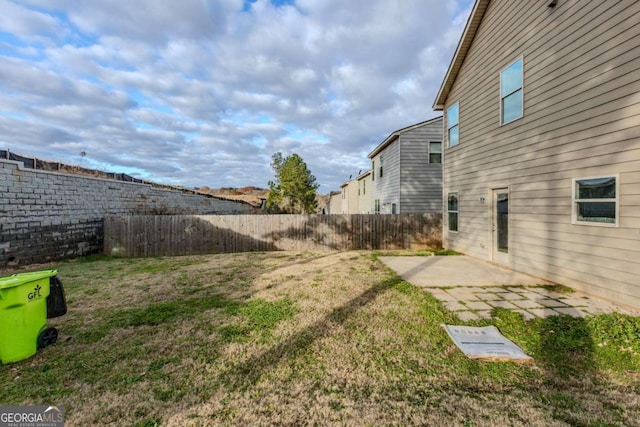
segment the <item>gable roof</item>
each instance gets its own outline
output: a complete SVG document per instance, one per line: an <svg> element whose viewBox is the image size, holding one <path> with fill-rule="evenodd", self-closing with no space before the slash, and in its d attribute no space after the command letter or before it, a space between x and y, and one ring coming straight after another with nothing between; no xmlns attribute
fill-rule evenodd
<svg viewBox="0 0 640 427"><path fill-rule="evenodd" d="M454 55L433 105L434 111L442 111L447 97L462 65L466 57L481 21L484 16L490 0L476 0Z"/></svg>
<svg viewBox="0 0 640 427"><path fill-rule="evenodd" d="M397 130L392 133L371 152L368 156L368 158L372 158L397 139L400 135L404 133L421 127L435 122L444 118L441 116L422 122Z"/></svg>

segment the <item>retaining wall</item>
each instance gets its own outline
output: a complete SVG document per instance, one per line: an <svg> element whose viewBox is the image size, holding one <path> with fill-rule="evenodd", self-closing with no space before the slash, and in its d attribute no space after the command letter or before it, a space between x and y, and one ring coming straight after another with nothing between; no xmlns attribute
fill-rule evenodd
<svg viewBox="0 0 640 427"><path fill-rule="evenodd" d="M257 210L247 203L231 201L173 190L159 189L146 184L124 182L23 168L22 163L0 159L0 265L0 269L9 266L53 261L102 252L104 235L103 223L106 215L158 214L254 214Z"/></svg>

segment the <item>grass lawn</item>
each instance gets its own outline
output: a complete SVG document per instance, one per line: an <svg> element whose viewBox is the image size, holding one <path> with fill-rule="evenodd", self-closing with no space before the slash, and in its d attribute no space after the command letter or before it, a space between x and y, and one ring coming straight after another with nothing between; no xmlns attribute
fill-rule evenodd
<svg viewBox="0 0 640 427"><path fill-rule="evenodd" d="M491 425L589 426L640 425L640 320L617 314L577 319L557 317L527 321L507 310L497 310L493 320L467 323L477 325L494 324L535 359L535 365L477 362L466 359L450 341L441 323L462 324L427 292L406 283L380 263L371 252L275 252L146 259L88 258L56 265L67 293L68 315L47 322L61 331L58 343L21 362L0 367L0 404L64 404L68 426L111 425L158 426L255 425Z"/></svg>

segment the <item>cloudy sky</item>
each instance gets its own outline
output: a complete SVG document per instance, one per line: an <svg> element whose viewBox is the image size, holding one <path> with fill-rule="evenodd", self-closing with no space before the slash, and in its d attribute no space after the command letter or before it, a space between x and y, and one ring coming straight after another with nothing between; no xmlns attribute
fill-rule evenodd
<svg viewBox="0 0 640 427"><path fill-rule="evenodd" d="M145 179L191 187L236 187L252 185L265 188L274 175L269 163L273 153L299 154L316 177L322 194L334 190L351 175L369 167L368 153L392 131L436 116L431 107L474 1L470 0L163 0L0 0L0 147L19 154L114 172L123 172Z"/></svg>

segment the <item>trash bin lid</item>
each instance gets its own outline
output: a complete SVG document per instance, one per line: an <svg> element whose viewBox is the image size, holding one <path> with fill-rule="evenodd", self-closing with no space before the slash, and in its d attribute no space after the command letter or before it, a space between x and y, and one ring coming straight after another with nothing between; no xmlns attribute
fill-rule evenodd
<svg viewBox="0 0 640 427"><path fill-rule="evenodd" d="M27 283L45 278L53 277L53 276L57 275L57 270L48 270L25 273L15 274L11 276L0 277L0 289L5 289L15 287Z"/></svg>

